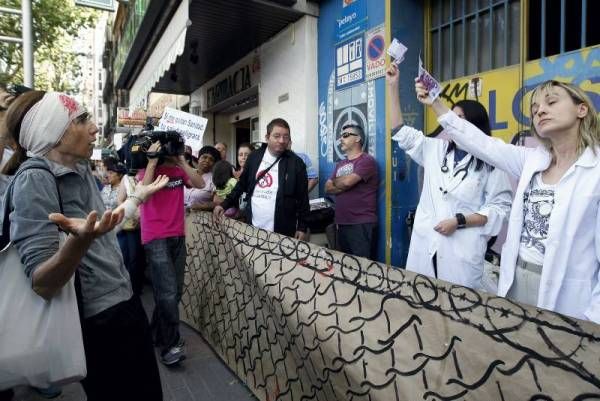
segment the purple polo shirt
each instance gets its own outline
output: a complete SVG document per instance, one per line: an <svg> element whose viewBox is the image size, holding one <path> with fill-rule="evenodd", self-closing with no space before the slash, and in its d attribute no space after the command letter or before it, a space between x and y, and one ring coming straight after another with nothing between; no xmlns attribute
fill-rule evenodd
<svg viewBox="0 0 600 401"><path fill-rule="evenodd" d="M335 216L335 224L354 224L377 223L377 211L376 202L378 183L379 185L377 166L375 159L367 153L362 153L360 156L352 160L345 160L338 162L330 178L332 180L337 177L349 175L354 173L361 177L361 181L348 190L336 195Z"/></svg>

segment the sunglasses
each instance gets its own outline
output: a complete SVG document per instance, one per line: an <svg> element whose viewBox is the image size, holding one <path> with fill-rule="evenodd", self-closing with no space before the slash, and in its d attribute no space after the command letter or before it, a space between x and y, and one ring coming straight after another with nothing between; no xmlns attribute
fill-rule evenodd
<svg viewBox="0 0 600 401"><path fill-rule="evenodd" d="M350 136L358 136L358 134L351 132L345 132L341 134L341 137L344 138L348 138Z"/></svg>

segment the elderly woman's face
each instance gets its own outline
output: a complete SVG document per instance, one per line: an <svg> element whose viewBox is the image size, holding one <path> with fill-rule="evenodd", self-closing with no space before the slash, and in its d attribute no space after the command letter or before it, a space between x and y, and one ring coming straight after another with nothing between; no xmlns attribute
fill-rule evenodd
<svg viewBox="0 0 600 401"><path fill-rule="evenodd" d="M198 162L198 167L201 172L206 173L212 171L213 165L214 167L215 160L213 156L207 153L203 153L205 154L200 155Z"/></svg>
<svg viewBox="0 0 600 401"><path fill-rule="evenodd" d="M87 159L91 158L98 129L89 117L84 119L75 119L69 126L66 132L60 141L56 148L58 151L75 159Z"/></svg>

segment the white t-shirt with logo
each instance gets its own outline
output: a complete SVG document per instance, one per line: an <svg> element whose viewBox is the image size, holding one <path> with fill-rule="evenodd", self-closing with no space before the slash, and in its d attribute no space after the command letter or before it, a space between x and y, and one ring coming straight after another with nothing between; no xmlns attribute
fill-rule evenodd
<svg viewBox="0 0 600 401"><path fill-rule="evenodd" d="M527 262L539 265L543 265L543 261L546 247L549 224L550 217L555 203L555 185L549 185L542 182L542 173L536 173L532 179L528 188L524 193L523 211L524 215L523 228L521 234L519 253L519 257Z"/></svg>
<svg viewBox="0 0 600 401"><path fill-rule="evenodd" d="M278 169L279 161L264 175L264 176L256 185L251 199L252 221L252 225L256 227L271 231L274 231L274 219L276 199L278 188ZM256 177L273 164L277 158L266 149L264 155L257 172Z"/></svg>

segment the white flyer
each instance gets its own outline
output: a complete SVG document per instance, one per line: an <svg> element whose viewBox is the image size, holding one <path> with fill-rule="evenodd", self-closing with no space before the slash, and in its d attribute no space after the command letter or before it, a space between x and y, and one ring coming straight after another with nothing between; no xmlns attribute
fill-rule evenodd
<svg viewBox="0 0 600 401"><path fill-rule="evenodd" d="M402 62L407 51L407 47L400 42L395 38L394 38L392 42L388 48L387 53L394 59L393 61L397 66Z"/></svg>

